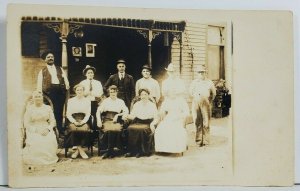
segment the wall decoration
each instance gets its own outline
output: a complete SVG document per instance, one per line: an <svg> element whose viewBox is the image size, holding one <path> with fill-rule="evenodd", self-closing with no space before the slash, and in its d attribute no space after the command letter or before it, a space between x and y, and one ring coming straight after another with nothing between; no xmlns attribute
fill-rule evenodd
<svg viewBox="0 0 300 191"><path fill-rule="evenodd" d="M98 46L96 44L92 43L86 43L86 48L85 46L86 50L86 57L95 57L95 46Z"/></svg>
<svg viewBox="0 0 300 191"><path fill-rule="evenodd" d="M72 55L75 57L81 57L82 55L82 48L80 47L72 47Z"/></svg>

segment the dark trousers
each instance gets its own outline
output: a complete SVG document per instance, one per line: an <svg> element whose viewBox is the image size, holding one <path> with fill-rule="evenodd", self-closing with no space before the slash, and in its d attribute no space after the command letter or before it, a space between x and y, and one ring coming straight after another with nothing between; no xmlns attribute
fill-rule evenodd
<svg viewBox="0 0 300 191"><path fill-rule="evenodd" d="M51 100L53 104L54 114L56 121L57 128L60 134L63 134L64 130L62 123L63 119L63 112L66 96L66 90L60 85L51 85L50 89L49 87L48 93L45 93Z"/></svg>
<svg viewBox="0 0 300 191"><path fill-rule="evenodd" d="M129 97L126 92L120 91L119 90L117 97L121 99L125 102L125 104L130 111L131 101L132 101Z"/></svg>
<svg viewBox="0 0 300 191"><path fill-rule="evenodd" d="M92 123L94 129L96 126L96 114L98 106L98 101L91 101L91 115L92 115L94 120L93 121L93 125Z"/></svg>

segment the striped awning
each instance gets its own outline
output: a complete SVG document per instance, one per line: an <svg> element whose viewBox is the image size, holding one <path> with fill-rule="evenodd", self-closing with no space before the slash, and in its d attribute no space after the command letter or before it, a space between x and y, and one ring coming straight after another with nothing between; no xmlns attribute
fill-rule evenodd
<svg viewBox="0 0 300 191"><path fill-rule="evenodd" d="M130 29L143 30L163 31L176 32L180 32L184 31L185 27L185 21L175 22L164 21L146 20L137 19L115 18L71 18L65 19L57 17L45 17L29 16L25 16L27 17L22 17L22 21L25 22L38 22L55 23L59 23L66 22L70 24L85 25L92 25L110 27L126 28Z"/></svg>

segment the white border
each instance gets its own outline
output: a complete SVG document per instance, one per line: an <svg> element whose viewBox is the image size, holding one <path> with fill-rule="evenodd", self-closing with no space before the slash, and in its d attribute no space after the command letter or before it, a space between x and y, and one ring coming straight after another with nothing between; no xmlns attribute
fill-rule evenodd
<svg viewBox="0 0 300 191"><path fill-rule="evenodd" d="M300 105L299 98L299 83L300 79L299 74L299 46L300 42L299 37L299 31L300 1L290 0L275 0L271 1L267 0L246 0L242 1L230 0L185 0L187 1L175 0L171 1L165 0L150 0L152 1L144 0L145 1L137 0L124 0L119 2L106 0L87 0L83 1L63 0L46 0L42 1L34 0L0 0L0 49L3 51L0 51L0 86L2 90L0 94L0 105L6 105L6 73L3 71L6 71L6 27L6 7L8 3L45 4L75 5L104 6L133 7L158 8L169 8L192 9L212 9L245 10L291 10L294 14L294 29L295 75L295 123L296 131L295 129L296 145L295 149L296 153L296 165L295 169L296 177L295 176L296 182L300 183L300 163L299 165L300 157L299 155L300 151L300 126L299 128L300 121L298 116L299 114L298 110ZM0 107L0 130L0 185L7 185L7 140L6 119L6 107Z"/></svg>

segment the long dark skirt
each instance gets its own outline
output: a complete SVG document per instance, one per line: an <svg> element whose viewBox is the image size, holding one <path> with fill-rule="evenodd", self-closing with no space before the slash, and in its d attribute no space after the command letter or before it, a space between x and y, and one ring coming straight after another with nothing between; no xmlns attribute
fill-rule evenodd
<svg viewBox="0 0 300 191"><path fill-rule="evenodd" d="M102 140L100 140L103 144L103 146L107 148L109 150L111 150L116 147L120 149L121 147L121 131L122 127L121 124L117 123L115 123L111 120L112 121L109 121L108 120L103 123L102 136L99 138Z"/></svg>
<svg viewBox="0 0 300 191"><path fill-rule="evenodd" d="M92 131L89 124L90 120L89 119L88 123L84 124L81 126L76 126L72 123L70 123L67 119L67 125L65 137L65 141L66 147L79 146L88 146L90 145L92 140L93 140L93 134L91 133ZM82 113L77 113L72 116L77 120L81 120L84 118L84 114Z"/></svg>
<svg viewBox="0 0 300 191"><path fill-rule="evenodd" d="M123 127L121 123L119 122L115 123L114 121L113 123L113 116L117 113L111 112L107 112L102 119L103 121L101 132L100 141L103 148L107 150L113 150L115 147L119 149L122 149L122 138L121 136Z"/></svg>
<svg viewBox="0 0 300 191"><path fill-rule="evenodd" d="M128 127L128 148L131 153L138 153L148 155L154 152L154 143L153 134L150 128L150 123L151 123L153 119L142 120L140 119L135 119L132 124L131 123Z"/></svg>

